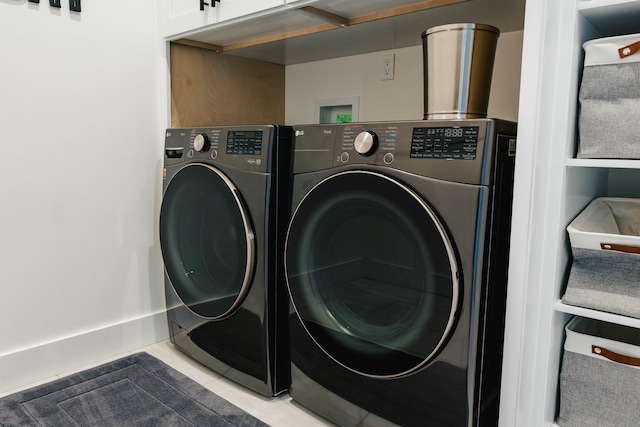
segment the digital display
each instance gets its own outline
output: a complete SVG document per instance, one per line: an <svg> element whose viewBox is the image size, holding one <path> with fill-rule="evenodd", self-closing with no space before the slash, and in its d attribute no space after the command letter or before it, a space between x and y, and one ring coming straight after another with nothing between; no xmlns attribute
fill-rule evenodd
<svg viewBox="0 0 640 427"><path fill-rule="evenodd" d="M476 158L476 154L479 130L478 126L454 126L450 127L422 127L413 129L410 156L412 158L439 159L449 159L472 160Z"/></svg>
<svg viewBox="0 0 640 427"><path fill-rule="evenodd" d="M463 136L463 129L461 128L446 128L444 131L444 136L447 137L459 138Z"/></svg>
<svg viewBox="0 0 640 427"><path fill-rule="evenodd" d="M227 135L227 140L226 153L233 155L261 155L263 134L262 129L257 131L229 131Z"/></svg>

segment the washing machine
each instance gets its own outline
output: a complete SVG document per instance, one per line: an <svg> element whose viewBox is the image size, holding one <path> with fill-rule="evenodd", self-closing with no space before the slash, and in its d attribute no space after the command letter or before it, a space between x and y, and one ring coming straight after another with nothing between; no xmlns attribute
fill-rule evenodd
<svg viewBox="0 0 640 427"><path fill-rule="evenodd" d="M289 392L292 399L341 426L485 426L497 424L508 258L517 124L493 119L462 119L299 126L295 127L292 192L292 212L285 246L285 266L291 302L290 316L292 383Z"/></svg>
<svg viewBox="0 0 640 427"><path fill-rule="evenodd" d="M170 338L176 347L213 370L263 395L274 396L287 389L289 384L289 353L287 333L288 298L283 271L283 251L289 206L289 180L292 145L292 128L283 126L257 126L175 128L166 130L164 158L164 181L160 220L160 240L165 269L165 290Z"/></svg>

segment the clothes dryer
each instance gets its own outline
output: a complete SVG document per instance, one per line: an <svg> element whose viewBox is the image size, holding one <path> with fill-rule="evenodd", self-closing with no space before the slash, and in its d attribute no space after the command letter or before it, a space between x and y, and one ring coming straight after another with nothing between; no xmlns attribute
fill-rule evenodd
<svg viewBox="0 0 640 427"><path fill-rule="evenodd" d="M292 305L290 314L292 383L289 392L294 400L342 426L377 426L394 424L421 427L497 425L497 419L507 278L516 124L490 119L295 126L291 216L285 250L285 266Z"/></svg>
<svg viewBox="0 0 640 427"><path fill-rule="evenodd" d="M289 382L289 368L287 327L288 299L283 272L283 248L288 212L288 198L292 131L290 127L269 125L265 126L213 127L169 129L165 132L164 189L160 217L160 239L165 268L165 289L168 321L171 341L181 350L215 371L263 395L274 396L287 389Z"/></svg>

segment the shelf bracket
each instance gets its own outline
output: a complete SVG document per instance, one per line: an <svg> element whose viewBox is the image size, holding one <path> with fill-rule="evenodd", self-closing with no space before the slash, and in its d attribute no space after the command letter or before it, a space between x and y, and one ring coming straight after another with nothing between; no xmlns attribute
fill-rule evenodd
<svg viewBox="0 0 640 427"><path fill-rule="evenodd" d="M324 21L336 26L340 27L344 27L349 26L349 19L311 6L305 6L307 7L302 7L297 10Z"/></svg>
<svg viewBox="0 0 640 427"><path fill-rule="evenodd" d="M179 39L171 41L171 43L174 43L194 47L202 49L210 50L219 53L223 52L223 46L215 45L202 42L195 41L187 39Z"/></svg>

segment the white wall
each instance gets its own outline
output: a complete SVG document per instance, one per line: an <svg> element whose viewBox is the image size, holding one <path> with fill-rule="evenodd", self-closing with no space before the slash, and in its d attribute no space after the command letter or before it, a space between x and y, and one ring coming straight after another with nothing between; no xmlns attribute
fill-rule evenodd
<svg viewBox="0 0 640 427"><path fill-rule="evenodd" d="M0 0L0 293L0 392L165 338L166 338L161 260L156 232L161 180L164 116L162 47L157 31L156 0L83 1L81 13L70 13L67 0L62 0L62 9L51 8L46 0L37 5L23 0Z"/></svg>
<svg viewBox="0 0 640 427"><path fill-rule="evenodd" d="M421 45L406 48L360 55L292 65L286 67L286 124L318 123L318 118L315 113L315 100L360 96L359 121L395 120L422 120L424 111L423 96L423 54ZM522 31L501 34L498 42L488 112L489 117L499 118L517 121L520 77L520 66L522 54ZM382 56L389 53L395 53L395 78L391 80L381 80Z"/></svg>

